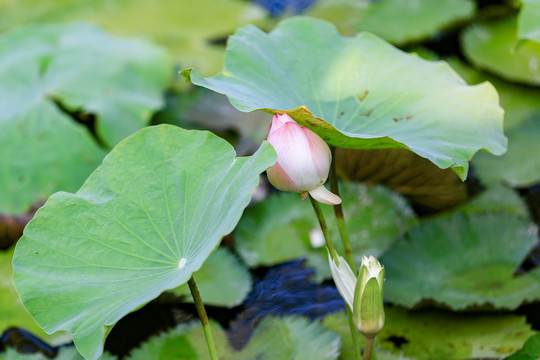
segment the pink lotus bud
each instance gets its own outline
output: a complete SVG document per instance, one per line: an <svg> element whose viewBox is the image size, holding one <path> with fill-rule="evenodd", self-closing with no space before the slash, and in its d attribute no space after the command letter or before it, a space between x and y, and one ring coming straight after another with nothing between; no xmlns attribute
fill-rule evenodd
<svg viewBox="0 0 540 360"><path fill-rule="evenodd" d="M276 114L269 129L268 141L272 144L278 156L276 164L267 170L268 180L278 189L283 191L300 192L304 199L309 191L313 198L320 202L333 205L341 203L341 199L336 195L328 191L323 185L328 176L331 160L331 152L324 140L311 130L297 123L287 114L280 115Z"/></svg>

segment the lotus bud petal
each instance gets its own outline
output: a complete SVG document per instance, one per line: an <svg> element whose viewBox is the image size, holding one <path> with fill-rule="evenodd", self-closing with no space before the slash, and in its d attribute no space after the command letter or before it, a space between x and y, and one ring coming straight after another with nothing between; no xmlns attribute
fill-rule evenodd
<svg viewBox="0 0 540 360"><path fill-rule="evenodd" d="M372 256L368 257L363 257L356 284L353 305L353 320L358 330L368 337L372 337L381 331L384 325L385 319L383 304L383 295L384 267Z"/></svg>
<svg viewBox="0 0 540 360"><path fill-rule="evenodd" d="M355 275L350 267L343 257L336 255L336 259L337 263L333 260L329 253L329 259L330 267L333 279L339 292L351 310L353 309L354 295L357 280Z"/></svg>
<svg viewBox="0 0 540 360"><path fill-rule="evenodd" d="M287 114L280 115L275 114L269 129L268 140L273 146L278 156L276 164L267 170L267 175L271 184L279 190L303 193L309 192L317 201L329 204L339 204L341 199L324 188L323 184L327 179L331 162L331 153L329 148L322 138L311 130L298 124Z"/></svg>

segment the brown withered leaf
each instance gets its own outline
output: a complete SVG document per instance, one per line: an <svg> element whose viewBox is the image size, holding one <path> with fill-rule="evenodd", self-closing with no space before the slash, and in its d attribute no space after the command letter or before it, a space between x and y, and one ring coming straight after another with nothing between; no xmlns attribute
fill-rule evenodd
<svg viewBox="0 0 540 360"><path fill-rule="evenodd" d="M407 197L416 208L428 212L435 212L447 209L463 203L468 197L467 184L461 181L454 171L447 169L441 169L429 161L405 149L389 149L357 150L336 148L336 170L339 177L364 182L368 184L382 184Z"/></svg>

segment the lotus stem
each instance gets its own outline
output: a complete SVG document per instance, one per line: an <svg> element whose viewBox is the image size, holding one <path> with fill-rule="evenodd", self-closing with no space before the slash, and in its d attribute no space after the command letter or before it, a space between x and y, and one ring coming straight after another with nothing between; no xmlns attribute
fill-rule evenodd
<svg viewBox="0 0 540 360"><path fill-rule="evenodd" d="M326 245L330 254L331 258L337 263L336 252L331 239L329 233L326 221L323 213L317 200L316 200L309 194L309 198L316 214L318 220L325 239Z"/></svg>
<svg viewBox="0 0 540 360"><path fill-rule="evenodd" d="M197 286L195 280L192 276L188 282L189 287L200 319L205 337L211 360L219 360L216 349L214 340L208 318L205 310L204 305Z"/></svg>
<svg viewBox="0 0 540 360"><path fill-rule="evenodd" d="M370 360L373 351L375 336L371 336L373 337L366 337L366 342L363 355L362 360Z"/></svg>
<svg viewBox="0 0 540 360"><path fill-rule="evenodd" d="M333 206L337 224L340 235L342 242L345 254L345 259L355 274L357 271L350 241L349 236L344 217L342 205L341 203ZM336 166L335 147L331 147L332 156L332 160L330 168L329 177L331 192L340 197L339 190L338 181L336 171Z"/></svg>

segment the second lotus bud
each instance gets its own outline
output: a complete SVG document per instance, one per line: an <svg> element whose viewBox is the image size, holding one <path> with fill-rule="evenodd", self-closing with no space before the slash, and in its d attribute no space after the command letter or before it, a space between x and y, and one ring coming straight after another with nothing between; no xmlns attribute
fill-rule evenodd
<svg viewBox="0 0 540 360"><path fill-rule="evenodd" d="M384 267L372 256L368 257L363 257L358 276L357 278L347 263L339 254L337 257L337 263L329 256L330 267L334 281L338 290L351 310L353 316L353 320L357 330L367 337L372 337L381 331L384 325L385 319L383 304L383 295Z"/></svg>

